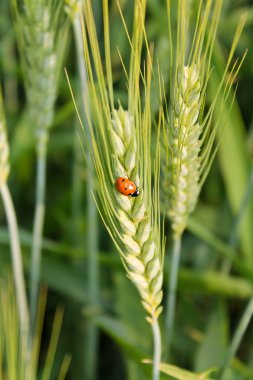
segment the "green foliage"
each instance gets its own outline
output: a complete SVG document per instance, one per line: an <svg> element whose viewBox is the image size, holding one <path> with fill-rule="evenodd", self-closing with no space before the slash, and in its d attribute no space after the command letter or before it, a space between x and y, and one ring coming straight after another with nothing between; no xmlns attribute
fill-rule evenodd
<svg viewBox="0 0 253 380"><path fill-rule="evenodd" d="M45 380L50 379L54 362L55 354L62 322L63 314L62 310L57 310L55 315L52 332L48 349L42 371L39 368L38 362L41 340L42 328L46 303L46 295L45 291L41 293L38 311L38 318L36 328L36 334L33 339L27 336L25 340L20 330L18 313L16 306L15 292L11 281L1 280L0 305L0 377L9 380L32 380L38 378ZM66 356L61 367L58 371L59 375L58 379L64 379L70 362L70 357Z"/></svg>

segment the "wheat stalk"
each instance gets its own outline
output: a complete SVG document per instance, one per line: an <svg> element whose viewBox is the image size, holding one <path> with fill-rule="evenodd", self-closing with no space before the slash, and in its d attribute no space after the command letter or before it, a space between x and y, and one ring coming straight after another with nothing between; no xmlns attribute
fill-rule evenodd
<svg viewBox="0 0 253 380"><path fill-rule="evenodd" d="M156 174L153 189L151 181L150 136L151 124L150 88L151 84L151 63L149 58L145 74L141 75L141 54L144 29L143 23L146 4L145 0L135 2L133 34L131 41L131 54L129 74L124 68L128 85L128 104L125 109L121 106L115 107L110 55L108 5L106 0L102 1L103 7L104 34L106 73L104 73L96 32L91 2L87 0L84 4L84 22L83 31L84 47L90 99L90 114L86 112L92 144L92 156L97 176L97 191L99 198L99 209L107 229L119 252L128 276L138 289L144 307L148 314L147 319L152 326L154 337L154 352L153 379L157 380L159 376L159 365L161 350L160 334L157 320L161 312L163 269L163 244L160 240L160 232L158 190L158 174ZM127 177L136 182L141 194L135 198L128 197L119 193L115 187L115 182L118 176ZM140 86L140 77L144 88L145 108L141 107ZM158 166L155 173L159 173ZM156 156L156 165L159 165Z"/></svg>
<svg viewBox="0 0 253 380"><path fill-rule="evenodd" d="M95 33L95 27L90 0L84 5L84 13L88 35L84 32L84 44L91 104L91 111L95 132L93 131L90 118L88 118L92 140L93 158L98 180L97 190L100 198L106 225L120 253L127 270L128 275L137 287L142 297L143 304L151 317L157 318L161 311L160 305L162 296L162 248L160 243L158 218L154 213L154 208L159 207L156 203L156 197L152 202L151 189L150 134L151 121L150 112L150 79L147 74L146 85L146 99L144 112L139 109L139 96L137 100L137 106L133 108L133 112L126 110L121 106L117 109L110 109L110 100L106 93L101 61ZM135 181L140 187L140 194L136 199L120 194L114 186L115 181L118 176L128 177ZM92 53L97 68L98 82L94 81L91 65L91 57ZM137 74L136 83L141 72L139 66ZM91 54L89 50L88 37L91 44ZM139 4L136 8L136 12L140 13ZM134 82L132 91L137 90ZM134 61L131 71L136 63ZM130 73L129 78L134 73Z"/></svg>
<svg viewBox="0 0 253 380"><path fill-rule="evenodd" d="M68 15L72 21L74 21L76 17L80 17L82 5L82 1L80 0L65 0L65 4L64 7L65 11Z"/></svg>
<svg viewBox="0 0 253 380"><path fill-rule="evenodd" d="M96 309L100 303L99 272L99 241L98 237L99 233L98 216L97 209L92 196L92 192L95 188L94 177L94 169L90 169L87 173L86 183L89 185L86 191L86 216L89 221L86 232L86 242L88 251L87 270L87 279L86 286L88 290L88 296L90 304ZM79 79L78 88L80 92L78 103L82 108L82 101L85 101L87 112L89 109L89 99L86 70L84 58L84 51L82 35L82 2L79 0L65 0L65 11L71 19L73 28ZM85 356L83 362L83 370L84 376L90 379L96 377L97 369L98 348L99 340L99 330L95 324L90 320L85 321L86 327L84 336L85 344ZM81 237L77 235L77 227L82 219L83 183L81 176L83 169L82 164L77 158L74 165L73 176L73 232L77 239ZM78 140L79 139L75 139L74 144L74 155L78 158L82 155L82 148ZM85 152L87 159L88 165L92 168L90 164L92 159L89 149L85 148ZM89 131L85 113L82 114L84 125L87 125L87 134L89 137Z"/></svg>
<svg viewBox="0 0 253 380"><path fill-rule="evenodd" d="M53 120L54 110L59 74L62 62L65 44L67 36L66 31L66 25L62 19L63 1L56 2L53 0L12 0L15 18L15 24L21 55L30 121L34 128L36 139L37 161L36 194L36 201L33 230L33 238L31 258L31 284L30 288L31 322L34 327L40 275L41 247L44 223L45 205L46 171L46 159L49 128Z"/></svg>
<svg viewBox="0 0 253 380"><path fill-rule="evenodd" d="M9 158L9 147L6 130L5 123L5 121L3 113L3 105L2 101L1 92L0 93L0 187L2 187L7 181L10 169Z"/></svg>
<svg viewBox="0 0 253 380"><path fill-rule="evenodd" d="M202 186L209 171L217 149L213 147L218 124L212 126L213 112L218 109L222 119L222 108L227 100L233 82L237 74L243 59L232 66L230 74L227 76L229 68L242 28L244 21L240 23L234 37L226 68L216 95L207 112L204 114L207 84L211 76L210 63L218 25L222 4L221 0L211 0L205 3L200 3L195 23L196 27L192 38L190 51L187 55L186 42L186 37L188 33L188 4L183 0L178 5L178 25L175 39L172 32L171 23L169 16L169 34L173 52L173 41L176 40L175 56L170 57L171 68L170 77L171 86L170 103L164 125L163 145L164 149L162 168L162 207L170 218L173 235L172 261L169 279L169 289L167 307L166 329L168 334L167 340L171 345L175 304L175 297L177 285L177 276L179 265L182 235L187 225L188 217L195 209ZM168 14L170 17L170 1L168 1Z"/></svg>
<svg viewBox="0 0 253 380"><path fill-rule="evenodd" d="M10 234L10 238L12 261L13 273L15 284L17 304L18 307L20 327L24 341L27 339L29 326L29 318L24 276L19 234L15 211L7 183L7 181L10 169L9 160L9 147L6 130L6 124L3 106L2 94L0 89L0 189L3 202L8 223L8 226Z"/></svg>

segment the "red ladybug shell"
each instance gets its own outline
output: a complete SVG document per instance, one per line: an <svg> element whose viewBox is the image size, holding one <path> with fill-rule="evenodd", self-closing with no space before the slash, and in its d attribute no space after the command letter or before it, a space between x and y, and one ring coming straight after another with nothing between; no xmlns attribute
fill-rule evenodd
<svg viewBox="0 0 253 380"><path fill-rule="evenodd" d="M139 191L135 183L127 178L123 177L118 177L116 180L115 185L116 189L122 194L128 196L135 197L139 195Z"/></svg>

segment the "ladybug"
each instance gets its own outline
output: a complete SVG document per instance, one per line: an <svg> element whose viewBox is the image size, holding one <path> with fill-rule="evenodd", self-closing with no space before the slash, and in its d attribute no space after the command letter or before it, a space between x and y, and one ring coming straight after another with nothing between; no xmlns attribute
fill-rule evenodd
<svg viewBox="0 0 253 380"><path fill-rule="evenodd" d="M127 178L122 177L118 177L116 180L115 185L116 189L122 194L127 196L136 197L140 194L139 190L134 182L130 180Z"/></svg>

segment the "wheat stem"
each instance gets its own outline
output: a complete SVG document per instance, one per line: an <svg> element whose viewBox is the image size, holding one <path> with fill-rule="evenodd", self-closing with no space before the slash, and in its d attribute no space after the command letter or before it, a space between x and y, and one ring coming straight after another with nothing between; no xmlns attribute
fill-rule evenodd
<svg viewBox="0 0 253 380"><path fill-rule="evenodd" d="M88 250L88 268L87 275L89 299L90 304L96 306L99 304L99 279L98 256L98 232L97 213L96 206L92 197L92 193L95 189L94 179L94 169L92 163L91 153L88 147L85 147L85 153L87 158L87 162L89 169L87 175L87 189L86 198L88 224L86 238ZM83 100L85 103L86 112L90 115L90 109L88 92L86 68L84 57L84 50L82 34L82 28L81 17L82 13L81 2L77 0L65 0L65 10L71 19L73 26L77 57L78 70L80 79L80 89L81 95L79 100ZM83 367L85 378L90 380L96 378L98 338L98 328L90 321L87 322L87 330L85 338L85 354L84 367ZM90 146L90 136L86 113L81 110L88 141ZM75 145L76 149L81 149L80 145Z"/></svg>
<svg viewBox="0 0 253 380"><path fill-rule="evenodd" d="M232 45L226 67L215 97L204 118L205 103L207 86L211 73L210 65L213 47L220 17L222 1L218 0L199 3L198 14L193 38L186 41L188 33L188 21L187 2L183 0L177 4L178 6L175 56L171 55L171 64L170 78L171 91L170 96L171 100L164 129L165 153L165 159L162 166L163 174L163 205L170 219L174 240L166 322L168 337L168 344L171 345L173 326L178 267L180 258L180 245L181 237L187 225L189 216L195 209L202 186L209 171L217 149L213 149L214 142L217 129L217 124L211 129L214 109L219 108L220 114L231 89L231 80L240 68L240 62L231 67L230 79L225 79L242 29L244 20L239 23ZM172 36L170 2L168 0L169 32L170 40ZM189 55L186 47L187 45L191 46ZM221 101L218 105L218 95L221 95Z"/></svg>
<svg viewBox="0 0 253 380"><path fill-rule="evenodd" d="M90 168L87 174L87 192L86 196L87 202L87 215L89 223L87 229L88 264L88 286L89 300L90 304L95 306L99 305L99 291L98 244L98 222L96 206L91 193L95 190L94 175L94 168L92 164L92 159L90 150L86 149L87 164ZM73 21L74 34L77 52L77 58L79 75L81 80L81 91L82 97L86 105L86 112L89 112L89 103L86 68L84 58L84 51L82 35L81 12L81 7L79 7ZM96 378L98 344L98 328L89 320L85 342L86 347L85 351L86 355L84 363L85 373L85 377L89 380ZM84 112L83 119L85 120L86 132L88 140L90 141L90 136L86 116Z"/></svg>
<svg viewBox="0 0 253 380"><path fill-rule="evenodd" d="M7 181L10 169L9 156L9 147L6 129L6 124L1 89L0 87L0 189L8 223L10 239L13 272L16 291L17 305L18 307L20 328L22 336L22 343L26 345L29 329L29 316L26 292L21 251L18 227L15 211L9 189L7 185Z"/></svg>
<svg viewBox="0 0 253 380"><path fill-rule="evenodd" d="M249 177L247 185L241 202L239 211L234 221L231 231L229 239L229 246L232 248L236 248L238 241L239 232L243 218L247 209L250 200L252 196L253 190L253 166L252 168ZM229 273L231 269L233 260L227 258L223 263L222 268L222 272L225 273Z"/></svg>
<svg viewBox="0 0 253 380"><path fill-rule="evenodd" d="M159 324L157 319L155 318L152 324L153 339L154 343L153 363L153 380L159 380L160 376L160 370L159 368L161 360L161 336Z"/></svg>
<svg viewBox="0 0 253 380"><path fill-rule="evenodd" d="M225 378L225 373L228 367L238 348L244 334L252 318L253 314L253 297L251 297L240 320L231 343L226 355L219 378L221 380Z"/></svg>
<svg viewBox="0 0 253 380"><path fill-rule="evenodd" d="M20 321L20 325L22 337L26 340L28 336L29 326L29 317L27 301L23 271L22 257L21 252L19 236L17 221L15 211L9 189L5 182L0 188L6 215L7 217L9 229L12 258L13 270L17 299L18 308Z"/></svg>
<svg viewBox="0 0 253 380"><path fill-rule="evenodd" d="M37 160L36 183L36 201L35 208L34 225L32 243L31 275L30 292L31 323L32 328L32 332L35 326L36 316L37 301L39 289L40 276L41 268L41 255L42 239L44 222L45 210L45 197L46 175L46 162L48 133L45 129L41 131L38 137L37 150Z"/></svg>
<svg viewBox="0 0 253 380"><path fill-rule="evenodd" d="M181 253L181 235L174 235L173 240L173 247L172 252L170 272L168 280L168 294L166 304L166 312L165 316L166 334L165 344L166 350L166 360L170 360L170 354L172 343L174 323L175 310L176 300L177 287L179 266Z"/></svg>
<svg viewBox="0 0 253 380"><path fill-rule="evenodd" d="M253 297L251 297L247 305L235 332L226 355L220 374L219 379L221 380L225 377L225 373L241 342L243 336L253 315ZM243 197L241 203L240 209L238 214L233 224L229 240L229 245L231 248L235 248L237 244L240 225L245 212L249 201L252 194L253 186L253 170L252 168L249 178L247 186ZM222 272L229 273L232 265L231 259L227 259L223 264L222 268Z"/></svg>

